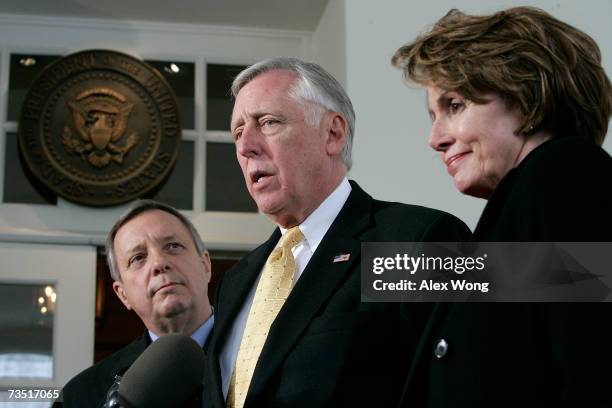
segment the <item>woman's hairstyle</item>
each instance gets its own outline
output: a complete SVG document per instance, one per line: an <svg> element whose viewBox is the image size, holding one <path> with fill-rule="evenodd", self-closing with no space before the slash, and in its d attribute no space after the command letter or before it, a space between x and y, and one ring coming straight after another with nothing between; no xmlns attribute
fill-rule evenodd
<svg viewBox="0 0 612 408"><path fill-rule="evenodd" d="M539 9L531 7L516 7L485 16L468 15L453 9L413 42L398 49L392 59L392 65L402 69L407 80L426 86L432 85L448 91L455 91L476 103L486 103L483 94L498 93L509 107L519 109L523 119L516 133L531 133L540 129L549 131L555 136L574 136L587 138L601 145L605 137L612 108L612 86L601 64L601 53L595 41L588 35Z"/></svg>

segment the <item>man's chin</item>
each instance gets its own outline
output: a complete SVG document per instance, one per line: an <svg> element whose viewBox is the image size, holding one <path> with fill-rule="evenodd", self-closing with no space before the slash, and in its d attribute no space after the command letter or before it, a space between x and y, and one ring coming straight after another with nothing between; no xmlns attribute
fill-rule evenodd
<svg viewBox="0 0 612 408"><path fill-rule="evenodd" d="M158 305L157 309L158 315L164 318L169 319L173 318L183 313L187 310L187 306L185 302L178 299L173 295L169 295L164 298L162 302Z"/></svg>
<svg viewBox="0 0 612 408"><path fill-rule="evenodd" d="M255 201L260 212L268 216L274 216L282 211L282 205L276 200L271 199L271 197L264 197L258 196L260 197L255 197Z"/></svg>

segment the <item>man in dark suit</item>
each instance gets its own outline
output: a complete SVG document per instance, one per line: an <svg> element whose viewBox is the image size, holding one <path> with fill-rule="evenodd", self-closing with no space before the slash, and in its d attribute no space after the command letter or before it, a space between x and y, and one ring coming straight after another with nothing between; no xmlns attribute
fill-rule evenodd
<svg viewBox="0 0 612 408"><path fill-rule="evenodd" d="M113 289L126 308L136 311L148 330L143 336L99 363L85 370L69 381L62 391L63 407L101 407L106 400L108 391L115 381L115 376L121 376L143 352L149 344L160 336L171 333L182 333L190 336L202 346L213 326L212 312L207 292L211 274L210 258L196 229L188 219L174 208L149 200L143 200L137 202L118 220L109 233L106 245L108 265L114 281Z"/></svg>
<svg viewBox="0 0 612 408"><path fill-rule="evenodd" d="M427 304L361 303L360 298L360 243L371 241L458 241L469 237L469 230L460 220L448 214L427 208L374 200L355 183L345 178L351 165L351 150L355 119L351 102L340 84L318 65L289 58L276 58L253 65L238 75L231 88L235 99L231 125L238 160L243 172L248 190L260 209L279 227L268 240L226 273L219 287L215 304L216 326L207 347L210 374L207 387L212 404L217 407L322 406L393 406L397 404L417 342L429 313ZM275 274L283 274L271 286Z"/></svg>

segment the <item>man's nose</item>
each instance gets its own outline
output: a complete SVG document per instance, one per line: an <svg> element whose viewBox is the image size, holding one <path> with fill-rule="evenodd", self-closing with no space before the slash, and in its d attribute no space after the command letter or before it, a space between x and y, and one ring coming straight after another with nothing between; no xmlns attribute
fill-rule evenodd
<svg viewBox="0 0 612 408"><path fill-rule="evenodd" d="M240 136L236 141L236 146L237 152L240 156L247 157L253 157L258 156L261 152L260 138L261 136L257 126L251 123L247 123L244 127Z"/></svg>
<svg viewBox="0 0 612 408"><path fill-rule="evenodd" d="M152 269L154 274L156 274L168 272L172 268L169 259L162 253L158 251L154 251L151 255Z"/></svg>

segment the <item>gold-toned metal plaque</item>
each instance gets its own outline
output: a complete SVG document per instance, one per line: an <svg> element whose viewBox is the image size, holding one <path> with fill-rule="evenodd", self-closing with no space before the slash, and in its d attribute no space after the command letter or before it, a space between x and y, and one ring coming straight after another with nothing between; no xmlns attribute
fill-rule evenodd
<svg viewBox="0 0 612 408"><path fill-rule="evenodd" d="M181 130L176 99L171 89L159 72L142 61L122 53L105 50L88 50L72 54L55 62L43 71L30 88L23 105L19 123L19 148L27 167L42 184L60 196L81 204L97 206L117 205L145 195L165 181L176 160L181 140Z"/></svg>

